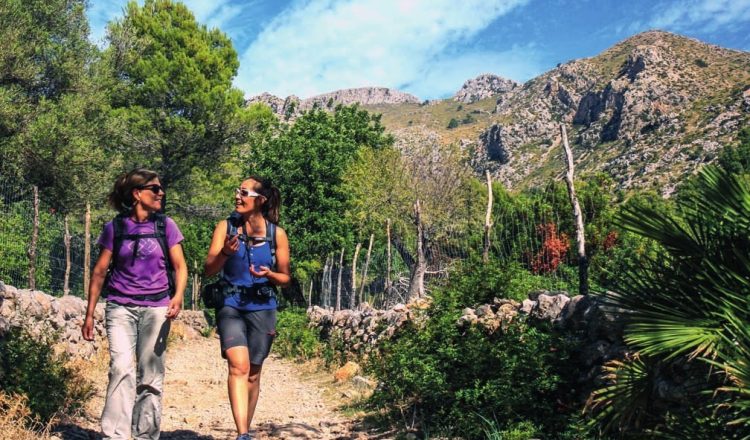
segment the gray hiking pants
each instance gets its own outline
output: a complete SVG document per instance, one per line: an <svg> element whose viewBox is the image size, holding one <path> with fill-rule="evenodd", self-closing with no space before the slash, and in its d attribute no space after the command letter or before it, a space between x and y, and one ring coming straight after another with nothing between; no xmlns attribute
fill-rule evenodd
<svg viewBox="0 0 750 440"><path fill-rule="evenodd" d="M109 345L110 358L109 379L101 422L102 432L105 439L128 440L131 435L138 440L156 440L160 437L161 404L165 366L164 360L170 326L170 322L166 317L167 307L124 306L109 301L106 306L106 328Z"/></svg>

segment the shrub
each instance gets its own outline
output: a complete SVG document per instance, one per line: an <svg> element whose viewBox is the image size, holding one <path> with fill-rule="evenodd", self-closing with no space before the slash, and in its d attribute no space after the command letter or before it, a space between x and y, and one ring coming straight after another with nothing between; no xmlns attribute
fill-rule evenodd
<svg viewBox="0 0 750 440"><path fill-rule="evenodd" d="M447 126L448 129L453 129L458 127L459 126L459 122L457 119L453 118L452 117Z"/></svg>
<svg viewBox="0 0 750 440"><path fill-rule="evenodd" d="M304 311L288 309L278 313L277 326L277 334L274 344L274 351L282 356L302 360L308 360L322 353L323 346L319 339L318 331L308 327L308 320Z"/></svg>
<svg viewBox="0 0 750 440"><path fill-rule="evenodd" d="M63 412L70 413L81 408L93 392L93 388L78 369L70 366L68 357L62 354L58 355L53 348L55 337L46 335L39 337L32 336L26 330L13 328L0 343L0 388L6 393L13 393L26 396L31 415L45 425L57 414Z"/></svg>
<svg viewBox="0 0 750 440"><path fill-rule="evenodd" d="M563 386L569 373L563 369L568 360L568 344L565 339L519 320L511 324L507 330L488 334L476 326L462 331L455 324L461 313L455 290L435 293L435 304L426 311L429 318L421 324L411 323L401 330L396 338L384 345L380 356L371 358L368 367L383 384L373 395L371 402L376 407L392 410L395 417L397 407L405 418L416 417L425 428L459 434L466 439L485 438L486 420L495 420L497 431L514 432L515 438L522 438L536 427L541 431L554 432L565 429L569 415L559 407L561 401L571 400L566 391L572 387Z"/></svg>

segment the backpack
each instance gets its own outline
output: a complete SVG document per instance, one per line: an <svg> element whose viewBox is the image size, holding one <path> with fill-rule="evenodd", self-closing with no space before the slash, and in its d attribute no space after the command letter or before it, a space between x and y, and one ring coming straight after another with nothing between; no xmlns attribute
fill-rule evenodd
<svg viewBox="0 0 750 440"><path fill-rule="evenodd" d="M126 234L124 222L128 215L126 214L120 214L115 217L112 222L113 226L113 249L110 264L102 293L102 296L106 298L107 290L111 275L115 269L115 264L124 240L130 240L135 241L134 248L134 259L138 251L138 246L140 239L149 238L156 238L161 248L166 268L168 281L169 297L173 297L175 293L175 273L170 257L166 237L166 222L167 216L162 213L154 213L152 217L155 223L155 232L151 234Z"/></svg>

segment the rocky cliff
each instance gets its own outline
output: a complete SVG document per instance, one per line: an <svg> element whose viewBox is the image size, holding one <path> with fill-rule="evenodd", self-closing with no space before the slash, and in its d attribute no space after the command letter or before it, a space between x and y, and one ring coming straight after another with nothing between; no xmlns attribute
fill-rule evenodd
<svg viewBox="0 0 750 440"><path fill-rule="evenodd" d="M364 87L366 88L343 89L301 100L293 95L283 99L267 93L252 97L245 104L249 105L258 102L266 104L279 116L292 118L298 115L303 111L309 110L315 107L330 109L334 108L337 104L347 105L358 103L362 105L391 105L409 103L420 103L419 98L397 90L381 87Z"/></svg>
<svg viewBox="0 0 750 440"><path fill-rule="evenodd" d="M383 114L382 122L396 135L407 132L414 138L419 132L438 137L443 144L456 143L465 146L470 155L470 163L479 175L487 169L510 189L538 185L565 172L560 143L559 124L565 123L573 150L578 174L601 172L611 175L621 189L653 188L668 196L680 181L717 157L723 147L736 141L738 131L750 121L750 53L727 49L666 32L652 31L636 35L591 58L572 60L518 86L507 82L497 87L498 77L484 75L467 82L455 97L429 106L406 105L372 106L372 110ZM458 127L448 128L450 119L461 121Z"/></svg>
<svg viewBox="0 0 750 440"><path fill-rule="evenodd" d="M517 82L491 74L484 74L472 79L466 81L458 92L454 95L453 100L465 103L473 103L493 96L497 97L498 101L501 101L504 95L520 86Z"/></svg>

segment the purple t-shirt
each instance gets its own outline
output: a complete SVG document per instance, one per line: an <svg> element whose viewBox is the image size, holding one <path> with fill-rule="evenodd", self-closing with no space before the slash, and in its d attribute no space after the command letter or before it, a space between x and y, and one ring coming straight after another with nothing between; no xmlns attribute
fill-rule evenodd
<svg viewBox="0 0 750 440"><path fill-rule="evenodd" d="M135 240L126 239L122 242L113 273L110 278L109 287L122 295L109 295L107 300L124 305L155 306L166 306L170 303L168 296L156 301L141 301L127 298L127 295L142 295L162 292L168 289L169 284L164 257L158 238L140 238L137 255L133 259ZM150 219L144 222L136 222L129 218L125 218L123 223L124 229L123 233L143 235L156 233L156 224L154 220ZM180 243L184 238L176 224L171 218L166 218L166 239L168 250ZM112 222L107 222L104 226L97 243L102 247L112 251L114 242L114 227Z"/></svg>

